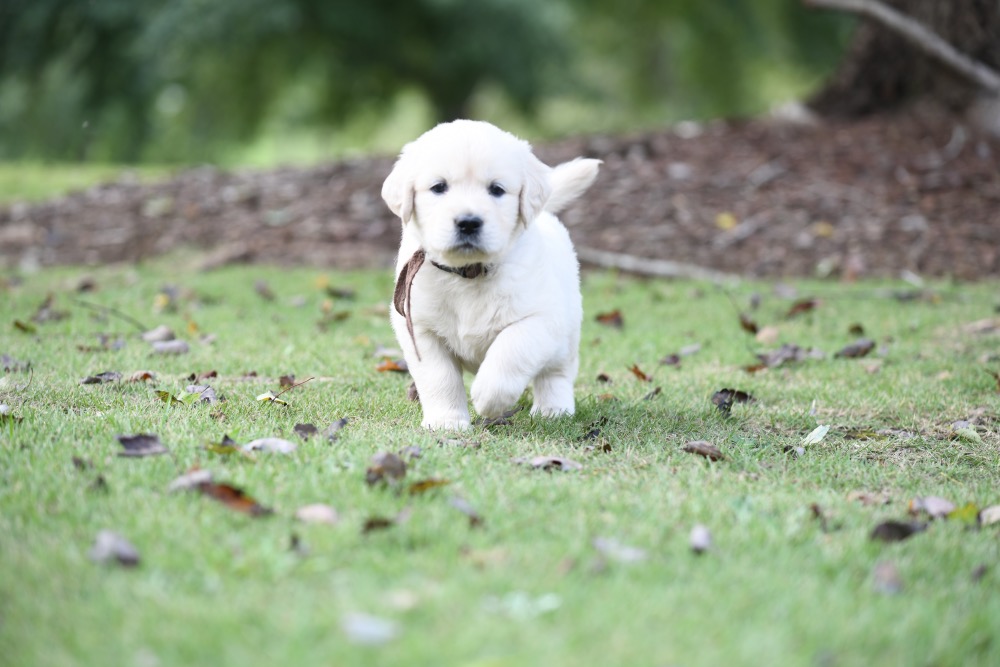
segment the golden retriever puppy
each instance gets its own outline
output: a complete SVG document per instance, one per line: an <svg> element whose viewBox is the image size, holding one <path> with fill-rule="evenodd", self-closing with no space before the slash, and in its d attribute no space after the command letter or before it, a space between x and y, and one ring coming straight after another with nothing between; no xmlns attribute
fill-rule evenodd
<svg viewBox="0 0 1000 667"><path fill-rule="evenodd" d="M471 423L462 371L474 373L470 397L478 415L493 418L513 407L530 383L533 388L532 414L545 416L572 415L575 408L573 386L577 371L582 310L578 263L568 232L554 215L590 187L597 174L600 160L578 159L550 169L533 154L528 143L486 122L460 120L439 125L405 146L381 190L385 202L403 222L392 323L420 397L424 427L432 429L466 429Z"/></svg>

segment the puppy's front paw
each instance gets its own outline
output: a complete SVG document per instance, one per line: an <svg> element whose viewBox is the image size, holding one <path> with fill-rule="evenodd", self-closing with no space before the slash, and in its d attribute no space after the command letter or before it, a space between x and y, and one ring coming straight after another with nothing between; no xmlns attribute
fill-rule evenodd
<svg viewBox="0 0 1000 667"><path fill-rule="evenodd" d="M422 426L427 429L437 431L460 431L469 429L471 425L469 418L463 419L424 419Z"/></svg>
<svg viewBox="0 0 1000 667"><path fill-rule="evenodd" d="M471 386L471 398L476 411L481 417L492 418L500 416L513 407L527 386L510 382L496 381L485 375L478 375Z"/></svg>

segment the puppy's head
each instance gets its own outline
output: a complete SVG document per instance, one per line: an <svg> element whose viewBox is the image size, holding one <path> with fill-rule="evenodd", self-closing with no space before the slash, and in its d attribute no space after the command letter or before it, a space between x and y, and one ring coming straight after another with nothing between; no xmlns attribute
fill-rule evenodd
<svg viewBox="0 0 1000 667"><path fill-rule="evenodd" d="M391 210L406 224L414 224L427 255L453 266L492 261L501 255L523 226L531 223L542 211L551 192L550 169L534 156L526 142L485 122L460 120L439 125L404 147L392 171L383 184L382 195Z"/></svg>

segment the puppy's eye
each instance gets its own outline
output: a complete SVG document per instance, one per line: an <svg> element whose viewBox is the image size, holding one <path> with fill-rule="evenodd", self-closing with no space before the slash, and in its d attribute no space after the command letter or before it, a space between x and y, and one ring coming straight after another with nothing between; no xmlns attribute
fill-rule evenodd
<svg viewBox="0 0 1000 667"><path fill-rule="evenodd" d="M446 193L448 191L448 187L447 183L443 181L440 181L435 183L430 187L430 191L438 195Z"/></svg>
<svg viewBox="0 0 1000 667"><path fill-rule="evenodd" d="M488 193L493 197L499 198L506 194L506 190L500 184L493 182L488 187Z"/></svg>

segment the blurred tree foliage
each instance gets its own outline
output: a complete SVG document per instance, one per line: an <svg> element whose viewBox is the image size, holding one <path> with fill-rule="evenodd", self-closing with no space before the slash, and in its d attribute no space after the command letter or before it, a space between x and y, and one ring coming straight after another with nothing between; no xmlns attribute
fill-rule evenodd
<svg viewBox="0 0 1000 667"><path fill-rule="evenodd" d="M663 117L665 105L686 116L730 115L752 111L759 105L758 75L768 67L782 67L806 77L831 69L847 36L845 21L804 11L797 0L547 0L75 0L0 0L0 159L31 157L117 161L185 161L213 159L224 147L252 138L276 109L295 99L296 122L312 126L337 126L360 114L378 116L406 89L424 95L438 120L473 114L477 90L498 89L514 111L527 119L553 95L595 106L614 105L639 122L645 109Z"/></svg>

